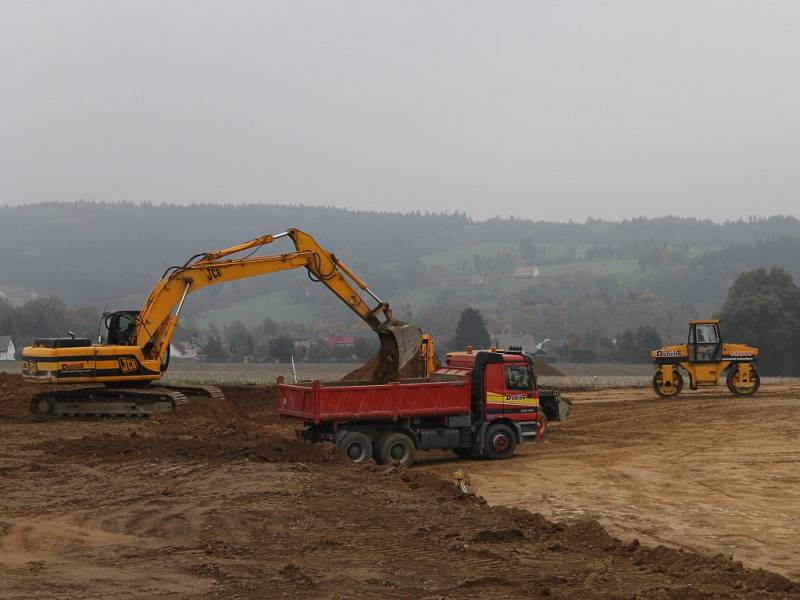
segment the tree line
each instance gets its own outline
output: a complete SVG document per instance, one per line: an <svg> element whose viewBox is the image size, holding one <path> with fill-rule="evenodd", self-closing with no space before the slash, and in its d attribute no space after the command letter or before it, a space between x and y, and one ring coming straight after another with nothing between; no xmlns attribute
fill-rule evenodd
<svg viewBox="0 0 800 600"><path fill-rule="evenodd" d="M268 233L276 233L293 226L304 229L366 276L390 279L399 264L412 272L420 266L413 261L441 251L484 242L509 242L520 245L517 253L523 261L551 260L547 245L579 241L593 246L585 257L633 256L664 245L711 250L739 244L744 240L773 240L787 236L800 237L800 220L782 216L717 223L711 221L672 217L610 221L589 219L584 223L556 223L515 219L472 220L464 214L402 213L355 211L326 207L259 205L195 205L189 206L87 202L74 202L0 207L0 255L11 258L0 262L0 286L16 286L41 295L57 295L70 305L93 305L101 309L108 301L135 307L168 266L182 263L194 253L225 247ZM261 278L238 283L233 289L213 293L243 297L285 287L287 279ZM289 245L277 242L273 250L286 251Z"/></svg>
<svg viewBox="0 0 800 600"><path fill-rule="evenodd" d="M758 347L760 351L758 363L760 372L765 375L800 375L800 290L789 273L782 268L756 269L740 275L730 290L726 300L719 311L723 340Z"/></svg>
<svg viewBox="0 0 800 600"><path fill-rule="evenodd" d="M0 298L0 335L10 335L19 349L32 344L36 338L51 337L68 337L70 330L77 337L96 339L99 333L100 312L91 307L70 308L59 298L47 297L32 300L21 306L15 306L5 299Z"/></svg>
<svg viewBox="0 0 800 600"><path fill-rule="evenodd" d="M723 341L746 344L760 348L759 369L764 375L800 376L800 287L786 270L779 268L753 270L743 273L736 279L716 316L722 320ZM366 360L377 350L377 341L370 336L358 336L353 347L330 347L322 341L316 341L308 348L296 346L294 331L303 331L300 324L279 324L266 319L259 327L249 329L241 322L230 323L222 329L212 326L205 336L191 325L179 327L175 339L201 341L206 359L216 361L270 361L307 360L312 362ZM19 348L32 344L35 337L56 337L70 334L96 339L101 314L92 307L72 308L57 298L39 298L17 307L0 297L0 335L11 335ZM609 336L589 327L565 337L566 341L552 351L561 360L583 362L604 361L643 362L649 359L649 352L663 344L658 328L650 324L621 330L616 336ZM491 339L487 319L481 311L473 307L465 307L453 319L451 335L437 338L440 350L459 350L471 345L476 348L488 347ZM541 318L548 319L546 312Z"/></svg>
<svg viewBox="0 0 800 600"><path fill-rule="evenodd" d="M329 345L323 337L312 340L307 336L306 329L302 324L277 323L266 317L261 325L250 329L242 321L235 321L220 328L212 324L205 335L194 328L183 328L175 333L177 338L199 342L202 348L202 357L209 362L287 362L291 360L313 362L338 362L365 361L377 352L379 344L377 337L371 334L364 336L354 336L353 345ZM295 343L300 340L309 341L308 345Z"/></svg>

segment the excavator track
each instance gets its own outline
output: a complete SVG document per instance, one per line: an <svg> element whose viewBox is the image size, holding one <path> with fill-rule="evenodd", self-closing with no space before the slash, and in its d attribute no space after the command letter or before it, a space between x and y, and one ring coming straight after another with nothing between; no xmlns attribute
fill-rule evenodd
<svg viewBox="0 0 800 600"><path fill-rule="evenodd" d="M221 389L215 386L195 385L184 385L162 384L159 387L182 393L189 397L196 396L204 397L220 401L224 400L225 396Z"/></svg>
<svg viewBox="0 0 800 600"><path fill-rule="evenodd" d="M211 386L175 385L160 385L156 386L123 388L116 387L95 386L44 392L34 395L30 402L31 415L39 419L48 419L72 417L93 418L145 418L151 415L175 411L188 404L193 397L209 398L213 400L224 400L224 394L219 388Z"/></svg>

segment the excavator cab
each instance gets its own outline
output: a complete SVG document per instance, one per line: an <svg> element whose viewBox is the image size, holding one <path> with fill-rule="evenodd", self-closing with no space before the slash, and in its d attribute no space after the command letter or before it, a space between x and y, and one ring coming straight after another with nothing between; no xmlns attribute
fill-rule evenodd
<svg viewBox="0 0 800 600"><path fill-rule="evenodd" d="M719 325L718 321L691 321L690 325L687 344L689 363L719 362L722 357L722 342L719 332Z"/></svg>
<svg viewBox="0 0 800 600"><path fill-rule="evenodd" d="M106 343L110 345L121 345L126 346L135 344L135 336L136 322L139 315L139 311L118 311L110 313L104 313L103 318L103 325L106 331Z"/></svg>

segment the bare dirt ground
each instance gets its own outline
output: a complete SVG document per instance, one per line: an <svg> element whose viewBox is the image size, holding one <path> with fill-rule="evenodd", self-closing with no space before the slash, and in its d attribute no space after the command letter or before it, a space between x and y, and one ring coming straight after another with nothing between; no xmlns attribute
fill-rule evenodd
<svg viewBox="0 0 800 600"><path fill-rule="evenodd" d="M657 399L650 389L622 389L567 393L574 403L570 422L553 425L545 446L524 448L518 457L500 464L474 463L469 470L478 491L491 504L523 508L560 522L586 518L596 519L614 535L624 539L637 538L647 544L665 544L707 552L724 552L749 565L767 568L800 581L800 381L765 384L753 400L732 397L725 388L688 392L673 400Z"/></svg>
<svg viewBox="0 0 800 600"><path fill-rule="evenodd" d="M585 414L603 415L603 404L591 404L587 397L576 398L575 421L554 432L550 441L506 463L457 461L442 454L413 469L343 464L328 452L294 439L290 427L278 420L273 408L274 394L267 388L228 387L224 404L199 403L178 413L147 421L32 421L26 413L31 390L14 375L0 375L0 598L254 598L531 598L800 598L800 586L779 575L745 566L715 552L704 554L614 539L595 520L574 517L593 487L582 473L548 471L547 462L572 457L578 466L592 443L609 458L617 447L654 459L664 451L659 467L676 459L666 431L668 421L682 427L685 419L655 402L655 415L661 414L661 435L637 429L638 446L625 439L624 416L590 425ZM713 408L713 399L685 402L690 413L736 432L753 424L752 413ZM483 499L463 494L452 482L452 470L464 469L493 503L505 502L542 510L570 522L554 523L525 510L487 505ZM785 499L787 526L794 527L788 493L797 485L777 479L773 488L760 487L758 514L767 513ZM674 487L649 481L640 468L645 483L641 505L662 494L664 504L675 503ZM786 397L765 395L764 402L785 407L772 421L776 437L780 424L792 428ZM728 471L703 462L708 471L701 474L712 488L726 482ZM714 451L702 429L695 424L694 453ZM555 500L538 504L510 494L515 484L519 494L550 494ZM619 407L632 407L645 427L651 422L637 412L646 403L625 400L620 392ZM761 463L761 470L789 474L791 463ZM602 461L596 464L597 499L602 499L603 468ZM771 530L758 536L782 544L781 530ZM763 457L788 460L791 454L773 454L762 444ZM679 527L678 514L670 512L667 519ZM739 509L750 515L755 509L742 502ZM535 476L540 465L545 465L543 478ZM559 494L574 488L575 498Z"/></svg>

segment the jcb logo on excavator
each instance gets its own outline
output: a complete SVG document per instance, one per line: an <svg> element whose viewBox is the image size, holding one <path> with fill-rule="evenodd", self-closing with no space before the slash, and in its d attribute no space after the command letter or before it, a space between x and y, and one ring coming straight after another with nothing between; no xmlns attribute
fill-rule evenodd
<svg viewBox="0 0 800 600"><path fill-rule="evenodd" d="M134 358L122 358L121 356L118 360L120 371L124 374L129 374L138 370L139 366L138 361Z"/></svg>
<svg viewBox="0 0 800 600"><path fill-rule="evenodd" d="M205 269L207 278L210 282L222 276L222 272L221 269L215 267Z"/></svg>

